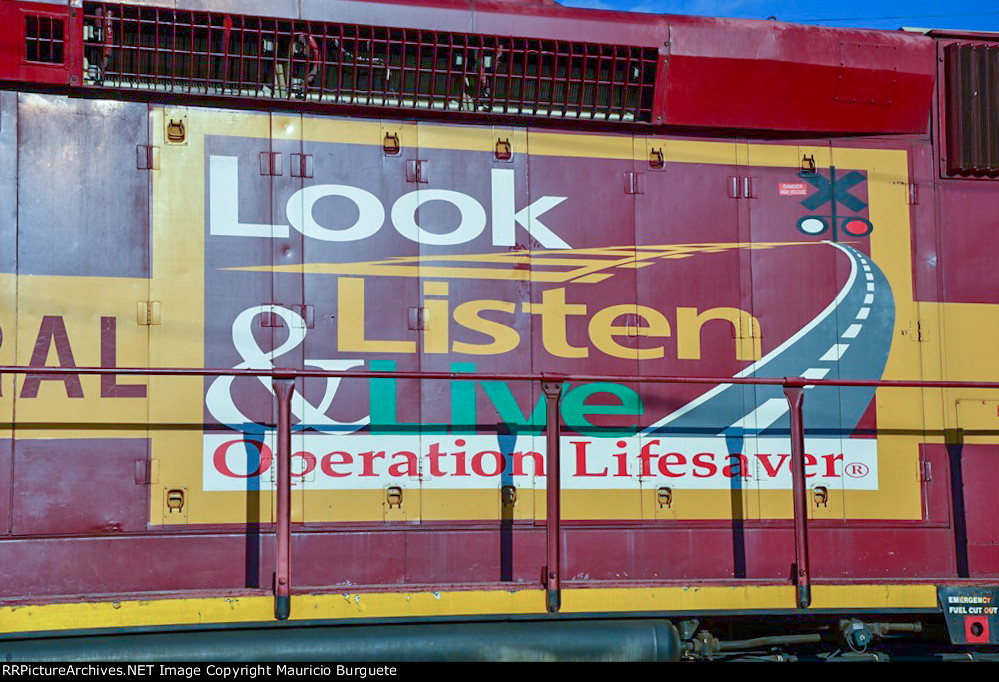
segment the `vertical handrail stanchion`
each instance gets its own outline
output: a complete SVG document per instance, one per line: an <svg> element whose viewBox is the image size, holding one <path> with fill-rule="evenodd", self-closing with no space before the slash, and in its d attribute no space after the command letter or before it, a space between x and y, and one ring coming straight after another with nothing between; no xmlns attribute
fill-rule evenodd
<svg viewBox="0 0 999 682"><path fill-rule="evenodd" d="M799 378L786 378L783 388L790 410L791 462L795 553L794 578L796 589L796 600L798 608L807 608L811 602L811 591L809 565L806 493L804 463L804 435L802 411L804 382Z"/></svg>
<svg viewBox="0 0 999 682"><path fill-rule="evenodd" d="M287 620L290 615L290 564L291 542L291 439L290 408L295 378L275 377L271 381L277 401L278 412L277 427L277 516L274 587L275 603L275 617L279 620Z"/></svg>
<svg viewBox="0 0 999 682"><path fill-rule="evenodd" d="M546 497L547 501L546 514L546 529L547 563L545 569L545 582L548 613L557 613L561 605L560 580L560 419L559 407L563 383L561 379L546 379L541 380L546 400Z"/></svg>

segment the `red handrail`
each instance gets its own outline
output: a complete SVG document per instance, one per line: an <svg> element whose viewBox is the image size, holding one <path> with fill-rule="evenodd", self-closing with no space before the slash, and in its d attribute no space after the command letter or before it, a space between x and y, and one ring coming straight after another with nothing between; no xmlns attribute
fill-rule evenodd
<svg viewBox="0 0 999 682"><path fill-rule="evenodd" d="M589 374L556 375L540 373L470 373L407 371L395 372L291 369L177 368L149 367L112 368L102 367L59 367L0 365L0 374L99 375L207 377L218 376L271 377L278 406L277 522L274 594L276 619L285 620L290 616L291 579L290 575L291 531L290 435L291 431L290 401L295 380L301 378L390 378L400 379L540 381L546 400L546 462L547 500L545 585L548 611L555 614L560 609L560 539L559 404L562 387L565 381L654 383L661 384L732 384L781 386L789 403L791 424L793 518L795 535L794 581L798 608L807 608L811 601L804 467L803 389L807 386L869 387L884 388L952 388L997 389L999 382L960 381L812 379L797 377L715 377L595 375Z"/></svg>

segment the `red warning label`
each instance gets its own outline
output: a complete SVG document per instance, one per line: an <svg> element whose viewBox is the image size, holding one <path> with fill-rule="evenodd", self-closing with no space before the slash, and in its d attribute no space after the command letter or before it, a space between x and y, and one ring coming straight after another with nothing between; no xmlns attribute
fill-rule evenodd
<svg viewBox="0 0 999 682"><path fill-rule="evenodd" d="M807 193L806 183L779 183L779 196L805 196Z"/></svg>

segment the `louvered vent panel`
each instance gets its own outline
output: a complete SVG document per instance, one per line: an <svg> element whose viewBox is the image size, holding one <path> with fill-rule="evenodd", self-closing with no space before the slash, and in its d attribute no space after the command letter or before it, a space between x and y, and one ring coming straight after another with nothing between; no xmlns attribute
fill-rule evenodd
<svg viewBox="0 0 999 682"><path fill-rule="evenodd" d="M945 59L947 169L948 174L975 177L999 177L999 46L954 43L944 49Z"/></svg>
<svg viewBox="0 0 999 682"><path fill-rule="evenodd" d="M636 122L650 122L658 55L655 49L616 45L255 17L103 3L84 4L85 82L94 87L149 90L207 96L295 100L331 104L569 119Z"/></svg>

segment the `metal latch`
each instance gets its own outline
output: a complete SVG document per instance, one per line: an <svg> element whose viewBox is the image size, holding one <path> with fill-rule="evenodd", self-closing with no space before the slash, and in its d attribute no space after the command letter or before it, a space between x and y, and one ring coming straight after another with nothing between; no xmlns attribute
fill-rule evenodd
<svg viewBox="0 0 999 682"><path fill-rule="evenodd" d="M185 495L183 489L172 489L167 492L166 504L169 513L181 513L185 503Z"/></svg>
<svg viewBox="0 0 999 682"><path fill-rule="evenodd" d="M503 139L502 138L497 140L495 147L495 159L502 161L509 161L512 157L512 147L509 138Z"/></svg>
<svg viewBox="0 0 999 682"><path fill-rule="evenodd" d="M389 486L386 490L386 502L389 509L394 508L401 508L403 500L403 491L401 487L397 486Z"/></svg>
<svg viewBox="0 0 999 682"><path fill-rule="evenodd" d="M517 490L515 486L511 485L504 485L501 489L501 499L503 507L513 507L517 501Z"/></svg>
<svg viewBox="0 0 999 682"><path fill-rule="evenodd" d="M657 499L660 508L664 507L671 508L673 497L673 493L671 487L659 487L657 493Z"/></svg>
<svg viewBox="0 0 999 682"><path fill-rule="evenodd" d="M665 164L664 154L662 148L652 148L649 153L649 166L653 169L660 169L664 168Z"/></svg>
<svg viewBox="0 0 999 682"><path fill-rule="evenodd" d="M383 152L385 155L394 156L399 154L401 150L401 145L398 133L386 133L383 140Z"/></svg>
<svg viewBox="0 0 999 682"><path fill-rule="evenodd" d="M816 507L828 507L828 488L824 486L815 486L813 489L813 497Z"/></svg>
<svg viewBox="0 0 999 682"><path fill-rule="evenodd" d="M166 137L168 142L172 144L183 144L186 140L186 127L183 119L176 119L170 118L167 123L166 130Z"/></svg>
<svg viewBox="0 0 999 682"><path fill-rule="evenodd" d="M811 175L816 173L816 163L814 155L803 155L802 158L800 168L800 173L804 175Z"/></svg>

